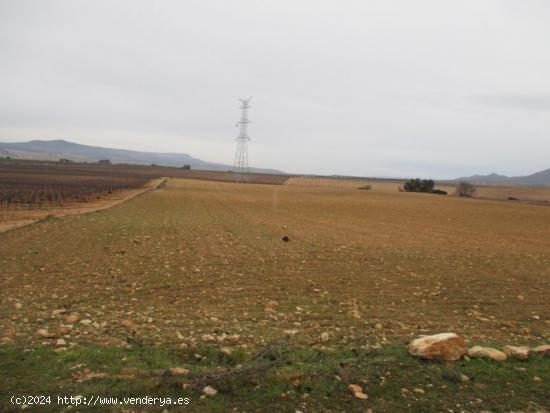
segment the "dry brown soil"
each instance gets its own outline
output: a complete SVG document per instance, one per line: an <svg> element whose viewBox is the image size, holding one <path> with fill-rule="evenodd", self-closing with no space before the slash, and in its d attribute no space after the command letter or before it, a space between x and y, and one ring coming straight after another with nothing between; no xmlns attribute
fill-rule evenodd
<svg viewBox="0 0 550 413"><path fill-rule="evenodd" d="M550 340L550 208L526 204L398 192L394 189L361 191L352 186L330 187L291 183L277 186L171 179L166 186L100 212L49 220L0 235L0 339L26 346L54 344L54 339L38 337L35 332L41 327L58 336L64 334L69 346L87 342L121 344L129 339L153 343L179 343L183 346L205 342L220 346L255 346L288 334L300 342L330 346L335 343L374 346L393 341L406 341L419 334L455 331L474 341L536 344ZM73 311L79 320L65 319Z"/></svg>

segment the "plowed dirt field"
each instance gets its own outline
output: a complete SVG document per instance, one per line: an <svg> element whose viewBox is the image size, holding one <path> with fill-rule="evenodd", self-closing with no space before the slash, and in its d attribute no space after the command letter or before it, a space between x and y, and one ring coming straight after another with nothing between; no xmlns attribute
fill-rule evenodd
<svg viewBox="0 0 550 413"><path fill-rule="evenodd" d="M131 339L147 343L178 343L183 346L206 342L218 346L257 346L287 334L298 342L327 345L353 343L374 347L392 341L404 342L419 334L455 331L476 342L539 343L550 339L550 208L533 205L420 194L292 185L260 185L172 179L166 186L109 209L85 215L50 220L0 235L0 339L22 346L53 345L56 340L37 335L37 329L46 329L53 337L65 336L69 347L82 343L121 344Z"/></svg>

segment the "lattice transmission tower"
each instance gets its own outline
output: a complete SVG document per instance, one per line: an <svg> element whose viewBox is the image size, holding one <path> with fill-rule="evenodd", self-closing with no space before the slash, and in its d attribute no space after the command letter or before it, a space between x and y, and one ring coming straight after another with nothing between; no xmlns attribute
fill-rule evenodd
<svg viewBox="0 0 550 413"><path fill-rule="evenodd" d="M237 148L236 148L233 172L238 173L243 180L245 174L249 172L248 153L248 141L250 141L250 137L248 135L248 125L250 122L248 118L248 110L250 107L249 103L252 98L251 96L247 99L239 99L241 102L241 119L237 122L236 126L240 128L238 137L237 138Z"/></svg>

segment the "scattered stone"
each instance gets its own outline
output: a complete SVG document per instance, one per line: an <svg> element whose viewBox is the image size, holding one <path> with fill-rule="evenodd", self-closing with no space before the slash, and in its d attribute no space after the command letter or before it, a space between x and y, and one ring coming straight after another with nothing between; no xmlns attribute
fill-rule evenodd
<svg viewBox="0 0 550 413"><path fill-rule="evenodd" d="M496 361L504 361L507 359L507 355L503 352L493 348L488 347L476 346L472 346L468 351L468 356L474 358L490 358Z"/></svg>
<svg viewBox="0 0 550 413"><path fill-rule="evenodd" d="M533 378L533 382L534 381L538 383L542 382L542 378L538 376L534 376Z"/></svg>
<svg viewBox="0 0 550 413"><path fill-rule="evenodd" d="M22 304L18 302L16 304L15 302L15 307L16 309L20 309L22 308Z"/></svg>
<svg viewBox="0 0 550 413"><path fill-rule="evenodd" d="M354 396L356 398L363 400L367 400L368 398L368 396L363 392L363 388L360 386L355 384L351 384L347 387Z"/></svg>
<svg viewBox="0 0 550 413"><path fill-rule="evenodd" d="M178 367L173 367L175 368L171 368L168 370L172 376L183 376L188 374L189 372L189 370L184 368Z"/></svg>
<svg viewBox="0 0 550 413"><path fill-rule="evenodd" d="M466 375L463 373L461 373L460 376L460 381L464 383L469 382L470 378Z"/></svg>
<svg viewBox="0 0 550 413"><path fill-rule="evenodd" d="M325 342L329 341L330 337L328 332L323 332L321 335L321 339L324 343Z"/></svg>
<svg viewBox="0 0 550 413"><path fill-rule="evenodd" d="M65 321L69 324L72 324L78 321L79 317L78 313L74 312L72 312L65 317Z"/></svg>
<svg viewBox="0 0 550 413"><path fill-rule="evenodd" d="M228 347L222 347L220 350L222 353L228 355L228 356L232 354L232 349Z"/></svg>
<svg viewBox="0 0 550 413"><path fill-rule="evenodd" d="M61 338L57 340L55 344L56 347L65 347L67 343L66 342L64 339Z"/></svg>
<svg viewBox="0 0 550 413"><path fill-rule="evenodd" d="M364 393L360 392L356 392L358 393L354 393L354 397L362 400L366 400L368 399L368 395Z"/></svg>
<svg viewBox="0 0 550 413"><path fill-rule="evenodd" d="M80 324L87 325L91 325L92 323L93 322L89 319L82 319L81 321L80 319Z"/></svg>
<svg viewBox="0 0 550 413"><path fill-rule="evenodd" d="M294 329L289 329L291 330L285 330L282 332L286 335L291 337L296 335L300 332L299 331Z"/></svg>
<svg viewBox="0 0 550 413"><path fill-rule="evenodd" d="M240 335L236 334L234 334L226 337L226 340L231 343L237 343L239 342L241 338Z"/></svg>
<svg viewBox="0 0 550 413"><path fill-rule="evenodd" d="M381 323L376 323L374 327L375 329L380 330L383 328L383 327Z"/></svg>
<svg viewBox="0 0 550 413"><path fill-rule="evenodd" d="M506 346L503 348L503 352L509 357L514 358L520 360L528 360L530 351L529 347L523 346Z"/></svg>
<svg viewBox="0 0 550 413"><path fill-rule="evenodd" d="M132 329L134 326L134 325L132 321L127 319L125 319L120 322L121 326L122 326L128 329Z"/></svg>
<svg viewBox="0 0 550 413"><path fill-rule="evenodd" d="M205 386L202 391L204 395L211 397L216 395L218 392L216 389L210 386Z"/></svg>
<svg viewBox="0 0 550 413"><path fill-rule="evenodd" d="M550 345L541 345L531 349L531 353L532 353L543 356L550 356Z"/></svg>
<svg viewBox="0 0 550 413"><path fill-rule="evenodd" d="M449 361L455 361L461 358L467 351L464 339L460 336L454 333L442 333L434 335L421 337L414 340L408 345L408 351L410 355L424 359L431 359Z"/></svg>
<svg viewBox="0 0 550 413"><path fill-rule="evenodd" d="M276 311L275 307L279 304L275 301L271 300L267 302L264 310L267 312L274 312Z"/></svg>
<svg viewBox="0 0 550 413"><path fill-rule="evenodd" d="M71 326L65 325L60 325L57 329L57 334L62 336L65 335L69 334L72 329L72 324Z"/></svg>
<svg viewBox="0 0 550 413"><path fill-rule="evenodd" d="M285 236L282 237L282 241L287 242L291 241L290 240L290 239L289 237L285 235Z"/></svg>
<svg viewBox="0 0 550 413"><path fill-rule="evenodd" d="M56 335L50 332L46 329L39 329L36 331L36 335L39 337L46 338L52 338Z"/></svg>
<svg viewBox="0 0 550 413"><path fill-rule="evenodd" d="M413 392L420 394L425 394L425 390L421 388L416 388L412 390L415 391Z"/></svg>
<svg viewBox="0 0 550 413"><path fill-rule="evenodd" d="M65 313L66 311L66 309L56 309L52 310L52 317L56 317L60 315Z"/></svg>

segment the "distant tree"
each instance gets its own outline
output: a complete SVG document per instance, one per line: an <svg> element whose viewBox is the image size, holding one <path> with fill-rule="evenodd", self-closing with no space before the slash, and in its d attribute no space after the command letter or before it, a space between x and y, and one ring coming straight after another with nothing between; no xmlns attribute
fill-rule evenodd
<svg viewBox="0 0 550 413"><path fill-rule="evenodd" d="M182 169L187 170L191 170L191 166L187 164L185 165L183 165Z"/></svg>
<svg viewBox="0 0 550 413"><path fill-rule="evenodd" d="M434 188L435 182L432 180L422 180L418 178L412 179L407 180L403 186L403 190L406 192L417 192L432 193Z"/></svg>
<svg viewBox="0 0 550 413"><path fill-rule="evenodd" d="M398 187L399 192L416 192L438 194L443 195L447 195L446 191L438 189L434 189L435 183L432 179L424 180L417 178L415 179L410 179L405 182L403 186Z"/></svg>
<svg viewBox="0 0 550 413"><path fill-rule="evenodd" d="M111 161L108 159L102 159L101 161L100 159L98 163L101 164L111 164Z"/></svg>
<svg viewBox="0 0 550 413"><path fill-rule="evenodd" d="M458 195L464 197L471 197L476 195L477 191L476 187L472 184L468 182L464 181L460 181L457 186L456 193Z"/></svg>

